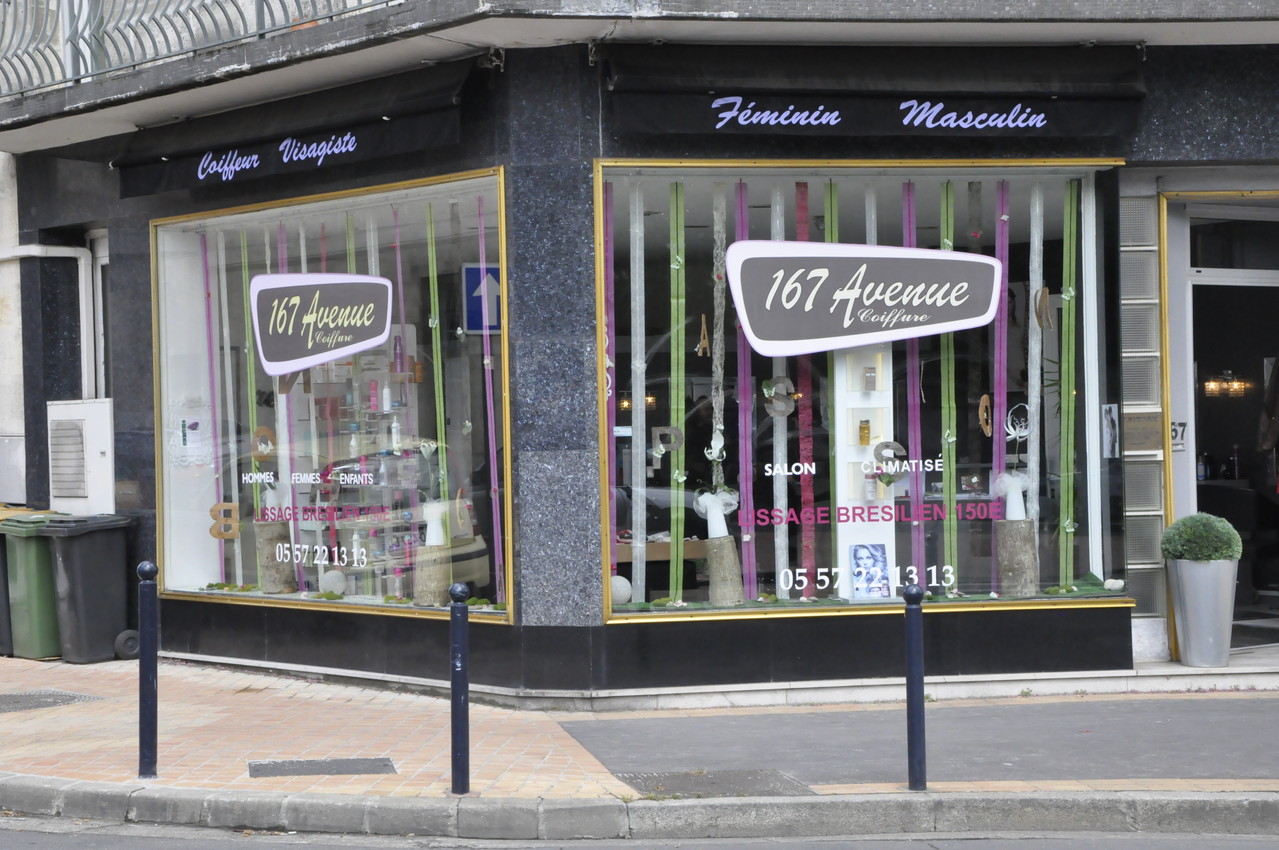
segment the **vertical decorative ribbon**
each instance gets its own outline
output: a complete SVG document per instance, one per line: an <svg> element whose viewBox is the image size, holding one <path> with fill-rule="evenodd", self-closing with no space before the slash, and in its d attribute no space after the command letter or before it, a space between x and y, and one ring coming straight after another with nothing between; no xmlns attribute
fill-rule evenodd
<svg viewBox="0 0 1279 850"><path fill-rule="evenodd" d="M992 466L990 482L991 493L998 476L1005 472L1007 437L1004 426L1008 408L1007 391L1009 315L1008 308L1009 268L1010 196L1008 181L998 181L996 198L995 246L996 258L1001 264L998 303L994 325L994 364L992 417ZM1000 591L998 561L992 556L991 571L991 585L994 590Z"/></svg>
<svg viewBox="0 0 1279 850"><path fill-rule="evenodd" d="M503 599L504 553L502 521L499 486L500 474L497 463L497 424L496 420L493 381L493 368L490 327L491 321L488 310L488 276L486 264L485 218L483 196L477 197L477 214L480 290L483 358L483 368L486 403L486 424L488 451L490 509L492 518L494 564L497 580L499 601ZM506 317L500 315L499 320L504 325Z"/></svg>
<svg viewBox="0 0 1279 850"><path fill-rule="evenodd" d="M943 564L953 567L956 587L958 582L958 552L956 506L956 444L958 433L955 392L956 387L954 333L945 333L940 336L941 354L941 443L944 510L943 529ZM942 250L954 250L954 186L948 181L941 186L941 211L940 246Z"/></svg>
<svg viewBox="0 0 1279 850"><path fill-rule="evenodd" d="M346 271L350 274L357 274L356 261L355 234L355 229L353 217L352 213L346 213L345 218L346 262L347 267Z"/></svg>
<svg viewBox="0 0 1279 850"><path fill-rule="evenodd" d="M1076 368L1075 359L1076 345L1078 221L1080 181L1071 179L1066 186L1063 233L1063 273L1061 299L1062 309L1059 374L1060 424L1060 456L1059 475L1060 497L1059 584L1065 588L1073 583L1075 530L1075 468L1076 405L1074 389Z"/></svg>
<svg viewBox="0 0 1279 850"><path fill-rule="evenodd" d="M629 201L630 300L631 356L631 478L631 558L632 602L647 602L647 479L649 471L647 412L646 408L647 366L646 304L645 291L645 216L643 190L640 185L632 185Z"/></svg>
<svg viewBox="0 0 1279 850"><path fill-rule="evenodd" d="M801 518L800 566L804 577L802 593L803 597L811 597L815 594L816 560L816 532L812 521L802 521L803 517L813 517L815 498L813 474L804 473L800 476ZM814 444L813 435L813 389L811 356L802 355L797 358L797 376L799 444L799 462L812 469ZM804 242L809 241L810 217L808 183L798 181L795 188L796 218L796 241Z"/></svg>
<svg viewBox="0 0 1279 850"><path fill-rule="evenodd" d="M219 431L219 412L214 329L212 282L209 261L208 240L206 232L200 232L200 242L205 308L208 385L210 408L210 421L214 469L220 471L222 467L222 450ZM218 538L220 581L226 581L225 540ZM219 501L223 496L219 493Z"/></svg>
<svg viewBox="0 0 1279 850"><path fill-rule="evenodd" d="M838 185L832 180L827 180L824 201L824 235L826 243L838 243L840 230ZM826 446L826 461L828 481L827 492L833 506L840 490L838 483L838 466L835 462L829 439ZM835 406L836 393L829 393L826 410L828 423L833 423L838 415ZM826 357L826 373L828 381L833 380L836 373L834 352L827 352ZM833 425L827 433L833 433Z"/></svg>
<svg viewBox="0 0 1279 850"><path fill-rule="evenodd" d="M671 369L670 386L671 428L684 435L686 410L685 387L685 358L686 336L685 327L686 297L685 262L685 191L683 183L675 182L670 185L669 206L670 308L670 351ZM682 599L685 514L684 502L685 460L684 440L681 435L676 449L670 452L671 527L670 532L670 597L674 602Z"/></svg>
<svg viewBox="0 0 1279 850"><path fill-rule="evenodd" d="M604 496L610 532L606 545L609 555L610 576L617 573L617 535L614 529L616 522L616 494L618 485L617 452L615 432L617 412L615 289L615 251L613 231L614 223L614 188L612 182L605 182L603 188L604 270L605 274L604 287L606 429L606 464L608 487Z"/></svg>
<svg viewBox="0 0 1279 850"><path fill-rule="evenodd" d="M393 236L393 247L396 269L396 287L400 317L399 327L401 351L408 345L407 324L407 313L405 308L401 232L398 208L392 206ZM400 382L395 392L402 393L405 434L413 435L417 433L415 412L416 403L410 403L408 388L409 375L400 370L404 362L402 357L398 359L392 357L389 378L394 375L393 380ZM418 526L415 522L410 524L411 536L406 539L403 552L405 561L404 569L406 576L414 564L413 546L418 539ZM407 495L411 516L418 516L418 488L414 486L408 489ZM393 445L393 451L401 448ZM446 530L450 521L446 519Z"/></svg>
<svg viewBox="0 0 1279 850"><path fill-rule="evenodd" d="M741 545L744 592L748 600L758 597L757 561L754 528L753 436L754 430L753 412L755 400L751 362L751 350L739 320L736 326L739 484L740 500L738 518L742 541ZM747 184L739 180L735 188L735 242L749 239L749 213Z"/></svg>
<svg viewBox="0 0 1279 850"><path fill-rule="evenodd" d="M328 425L327 438L327 455L330 461L336 457L335 453L336 449L334 442L336 425L335 410L326 407L326 414ZM319 233L319 261L320 273L327 272L327 230L325 222L321 222ZM329 522L328 526L329 534L329 545L336 551L339 545L338 528L336 522ZM331 362L328 367L331 371L335 367Z"/></svg>
<svg viewBox="0 0 1279 850"><path fill-rule="evenodd" d="M279 392L281 381L277 377L274 381L278 400L283 404L277 403L277 414L283 417L284 432L287 436L287 444L276 448L288 460L287 469L289 484L290 506L297 506L298 493L296 484L292 483L293 459L297 456L296 447L295 419L293 412L292 384L281 396ZM276 236L276 272L283 274L288 272L288 247L286 224L282 221L278 224ZM306 588L305 570L303 560L298 560L294 568L299 590ZM301 540L300 522L296 510L292 522L292 540L296 543ZM280 465L282 475L286 474L286 468L282 457ZM320 571L317 567L317 588ZM280 424L277 420L277 430Z"/></svg>
<svg viewBox="0 0 1279 850"><path fill-rule="evenodd" d="M912 461L910 475L910 492L912 521L911 536L911 565L922 568L926 554L925 550L926 542L925 529L920 519L923 515L924 489L924 474L921 467L923 449L922 426L922 363L919 340L914 338L906 341L906 352L908 431L908 457ZM903 247L912 248L917 247L916 207L915 187L913 182L905 182L902 187Z"/></svg>
<svg viewBox="0 0 1279 850"><path fill-rule="evenodd" d="M1028 483L1027 518L1033 520L1038 535L1040 479L1040 449L1043 427L1041 410L1042 406L1043 374L1042 341L1043 336L1042 317L1039 307L1044 288L1043 258L1044 238L1043 222L1044 218L1043 188L1041 183L1035 183L1031 191L1029 279L1027 306L1028 351L1027 364L1028 385L1027 392L1027 411L1028 435L1025 449Z"/></svg>
<svg viewBox="0 0 1279 850"><path fill-rule="evenodd" d="M724 183L715 183L712 200L712 285L711 380L711 456L715 446L723 443L724 429L725 376L726 354L724 321L726 308L726 286L725 253L727 238L726 227L727 203ZM722 460L708 455L707 459L711 460L711 487L716 490L726 485Z"/></svg>
<svg viewBox="0 0 1279 850"><path fill-rule="evenodd" d="M710 445L713 449L717 443L722 444L724 432L725 373L726 358L725 335L726 288L725 253L727 239L726 228L726 200L724 183L715 183L712 200L712 327L711 358L712 376L711 380L712 434ZM725 485L725 479L722 460L707 456L711 463L711 487L716 490Z"/></svg>
<svg viewBox="0 0 1279 850"><path fill-rule="evenodd" d="M1008 311L1010 207L1009 183L1001 180L997 186L995 241L996 257L1001 265L1000 295L995 319L994 334L994 396L992 408L993 439L992 458L993 474L997 476L1006 470L1006 436L1004 426L1008 408L1007 391L1009 315Z"/></svg>
<svg viewBox="0 0 1279 850"><path fill-rule="evenodd" d="M251 277L248 246L247 231L240 231L240 265L242 273L243 308L246 342L253 339L250 287ZM257 425L256 384L256 366L246 369L246 387L249 434L256 433ZM255 482L252 486L254 517L260 513L261 486L256 480L255 475ZM252 461L253 471L257 471L257 459Z"/></svg>
<svg viewBox="0 0 1279 850"><path fill-rule="evenodd" d="M400 220L397 207L392 208L394 251L396 270L396 280L395 284L400 317L399 326L402 347L408 346L407 323L407 315L405 304ZM415 405L405 403L404 408L406 434L416 434L416 426L414 412ZM409 375L401 373L397 379L401 382L399 390L404 391ZM416 488L410 493L411 501L416 502ZM392 372L400 365L392 361Z"/></svg>
<svg viewBox="0 0 1279 850"><path fill-rule="evenodd" d="M230 288L228 274L227 245L227 233L218 229L216 233L216 259L215 263L219 310L218 315L222 346L222 367L223 385L221 395L225 410L234 412L237 408L237 370L233 368L232 356L235 350L232 340L232 324L230 320ZM233 478L217 483L217 500L225 499L228 490L238 490L239 468L239 438L234 429L228 428L225 434L225 457L231 460L228 466ZM234 566L234 583L244 584L243 570L244 552L242 547L234 547L232 551Z"/></svg>
<svg viewBox="0 0 1279 850"><path fill-rule="evenodd" d="M785 523L771 525L774 541L774 569L775 583L774 590L778 598L789 598L789 590L784 586L782 577L790 574L790 547L789 526ZM772 458L775 470L788 468L788 417L783 406L774 406L771 417L772 435ZM783 186L777 183L772 187L770 205L770 239L776 241L785 240L785 225L784 218L785 202ZM782 511L782 516L788 515L789 495L786 476L773 476L773 509ZM772 361L771 375L774 389L789 381L787 357L774 357Z"/></svg>
<svg viewBox="0 0 1279 850"><path fill-rule="evenodd" d="M451 491L448 482L448 469L447 456L449 448L446 441L446 414L445 409L442 340L442 331L440 317L440 289L438 269L438 249L432 204L428 203L426 207L426 240L428 271L429 312L427 322L430 331L436 451L439 465L439 498L447 499Z"/></svg>

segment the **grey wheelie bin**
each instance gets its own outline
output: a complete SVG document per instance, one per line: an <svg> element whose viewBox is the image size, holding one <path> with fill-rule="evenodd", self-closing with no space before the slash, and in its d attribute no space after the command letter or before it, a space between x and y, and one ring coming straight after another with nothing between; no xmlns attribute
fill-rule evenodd
<svg viewBox="0 0 1279 850"><path fill-rule="evenodd" d="M61 651L55 589L49 543L40 533L48 522L62 515L52 513L25 513L11 515L0 520L0 533L5 537L8 603L13 655L21 658L34 659L57 658Z"/></svg>
<svg viewBox="0 0 1279 850"><path fill-rule="evenodd" d="M90 516L67 516L50 519L39 532L51 540L53 572L56 590L61 652L64 662L89 663L113 659L137 657L137 634L127 628L127 596L131 586L127 566L127 536L133 517L103 514Z"/></svg>

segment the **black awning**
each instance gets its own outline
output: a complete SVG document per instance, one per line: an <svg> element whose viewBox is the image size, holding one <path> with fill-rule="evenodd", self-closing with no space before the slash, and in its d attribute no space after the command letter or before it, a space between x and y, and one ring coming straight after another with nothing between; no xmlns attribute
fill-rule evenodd
<svg viewBox="0 0 1279 850"><path fill-rule="evenodd" d="M456 143L460 137L460 90L475 63L470 60L419 71L373 80L140 131L132 135L123 154L112 163L120 172L121 198L201 186L237 183L284 174L305 174Z"/></svg>
<svg viewBox="0 0 1279 850"><path fill-rule="evenodd" d="M276 139L330 133L339 128L369 124L384 118L395 119L449 109L459 104L461 88L474 64L472 59L403 74L379 78L166 125L144 129L132 134L126 152L113 164L122 168L212 149L247 146Z"/></svg>
<svg viewBox="0 0 1279 850"><path fill-rule="evenodd" d="M660 133L757 133L840 136L959 135L1085 136L1114 135L1132 128L1144 90L1141 51L1135 46L1053 47L894 47L888 46L798 47L682 45L610 45L605 53L606 81L618 130L625 132Z"/></svg>

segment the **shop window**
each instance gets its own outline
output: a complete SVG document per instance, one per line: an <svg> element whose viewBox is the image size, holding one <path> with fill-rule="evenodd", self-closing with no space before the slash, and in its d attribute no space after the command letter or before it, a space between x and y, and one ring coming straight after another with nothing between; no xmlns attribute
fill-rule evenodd
<svg viewBox="0 0 1279 850"><path fill-rule="evenodd" d="M500 173L493 173L156 223L161 564L165 591L258 603L272 601L405 612L447 607L449 584L464 581L478 610L504 612L508 585L503 541L505 350L502 326ZM260 358L249 294L257 276L288 273L365 275L388 280L390 328L384 342L350 353L324 356L304 370L272 376Z"/></svg>
<svg viewBox="0 0 1279 850"><path fill-rule="evenodd" d="M1093 196L1089 172L1026 168L960 170L755 167L671 167L621 162L601 164L604 276L604 424L609 534L605 555L613 616L640 617L728 610L750 613L892 604L905 584L918 583L937 601L960 603L1107 598L1122 593L1122 567L1102 564L1100 503L1110 489L1104 459L1119 457L1117 407L1098 404L1095 387L1100 344L1084 327L1098 322ZM979 328L808 355L770 358L754 352L739 328L726 279L725 248L742 239L859 243L979 253L1002 260L1006 287L994 322ZM857 320L893 323L892 310L875 308Z"/></svg>

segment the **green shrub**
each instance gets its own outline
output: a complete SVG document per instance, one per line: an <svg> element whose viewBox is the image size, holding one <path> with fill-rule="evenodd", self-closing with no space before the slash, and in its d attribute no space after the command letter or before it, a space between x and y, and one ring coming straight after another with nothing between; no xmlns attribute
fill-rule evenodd
<svg viewBox="0 0 1279 850"><path fill-rule="evenodd" d="M1210 514L1198 513L1176 520L1161 535L1161 553L1165 559L1174 560L1208 561L1219 560L1237 560L1243 550L1240 536L1227 520Z"/></svg>

